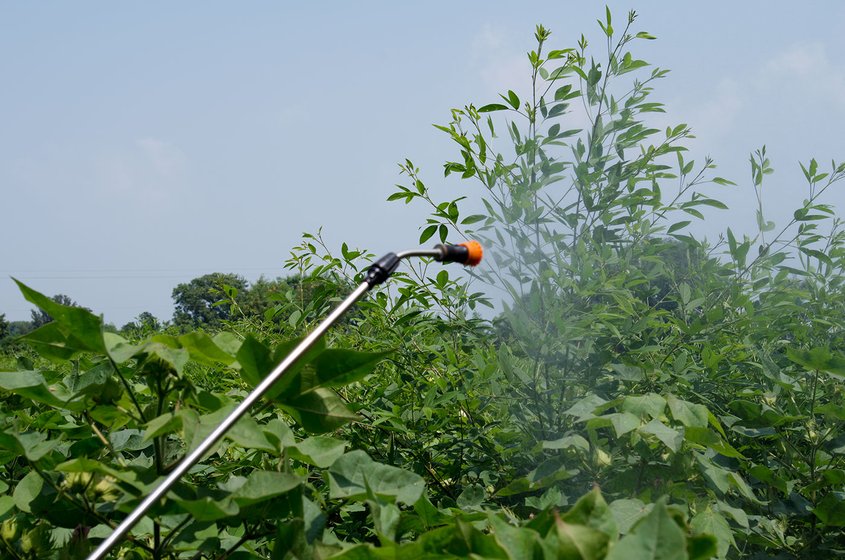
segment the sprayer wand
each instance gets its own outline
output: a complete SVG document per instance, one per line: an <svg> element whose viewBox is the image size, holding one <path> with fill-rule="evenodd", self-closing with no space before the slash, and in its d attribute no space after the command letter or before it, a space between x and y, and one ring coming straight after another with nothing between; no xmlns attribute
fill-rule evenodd
<svg viewBox="0 0 845 560"><path fill-rule="evenodd" d="M284 374L302 355L306 353L345 312L371 289L387 280L403 259L410 257L431 257L442 263L456 262L475 267L481 260L483 252L480 244L474 240L456 245L439 244L432 249L409 250L397 253L388 253L370 266L362 283L348 296L267 375L255 388L200 444L181 460L171 472L113 531L88 558L88 560L101 560L118 542L171 488L184 475L223 438L226 433Z"/></svg>

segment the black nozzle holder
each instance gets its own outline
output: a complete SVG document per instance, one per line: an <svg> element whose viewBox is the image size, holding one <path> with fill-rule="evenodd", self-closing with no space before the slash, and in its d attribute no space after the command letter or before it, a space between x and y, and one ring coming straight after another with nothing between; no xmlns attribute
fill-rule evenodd
<svg viewBox="0 0 845 560"><path fill-rule="evenodd" d="M426 249L403 251L399 253L388 253L371 265L368 269L364 280L371 288L386 281L396 269L402 259L413 256L430 257L439 262L446 263L455 262L466 264L470 258L470 251L468 247L461 245L438 244L432 249Z"/></svg>
<svg viewBox="0 0 845 560"><path fill-rule="evenodd" d="M440 256L435 256L435 260L445 263L455 262L463 264L467 263L470 253L469 248L463 245L438 244L434 248L440 251Z"/></svg>
<svg viewBox="0 0 845 560"><path fill-rule="evenodd" d="M392 252L385 255L372 264L368 270L365 277L365 281L371 288L382 283L388 279L391 274L395 271L401 261L401 257L395 253Z"/></svg>

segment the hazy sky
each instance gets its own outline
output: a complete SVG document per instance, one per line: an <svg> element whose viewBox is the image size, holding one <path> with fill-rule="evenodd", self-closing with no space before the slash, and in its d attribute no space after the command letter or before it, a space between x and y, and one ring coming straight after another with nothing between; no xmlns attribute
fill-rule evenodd
<svg viewBox="0 0 845 560"><path fill-rule="evenodd" d="M166 319L172 315L171 290L178 283L211 271L237 272L251 279L285 274L281 266L303 231L322 230L333 249L343 241L381 253L415 246L425 208L385 202L399 178L396 163L409 156L445 195L470 193L468 183L442 179L441 162L453 154L449 140L430 125L448 121L450 107L491 102L502 89L525 87L531 74L524 53L532 48L534 24L542 23L553 30L552 48L572 47L582 32L599 44L595 19L603 16L603 5L584 2L394 2L4 2L0 8L0 209L5 236L0 249L0 310L13 320L29 318L29 307L8 277L16 276L46 294L64 293L120 326L145 310ZM693 152L714 156L721 174L740 184L720 195L733 209L709 220L702 231L712 238L728 224L736 231L751 231L754 201L747 163L749 152L765 143L777 173L765 184L772 218L783 220L806 191L797 161L845 159L841 128L845 117L845 4L838 2L611 2L610 7L620 22L631 7L639 11L638 27L659 37L635 48L637 56L673 72L656 87L655 98L668 104L668 121L689 123L697 134ZM827 200L845 209L841 188Z"/></svg>

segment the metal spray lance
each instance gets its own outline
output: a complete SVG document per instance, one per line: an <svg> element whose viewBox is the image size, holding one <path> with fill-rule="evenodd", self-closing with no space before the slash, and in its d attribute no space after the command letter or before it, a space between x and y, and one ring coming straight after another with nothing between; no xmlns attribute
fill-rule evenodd
<svg viewBox="0 0 845 560"><path fill-rule="evenodd" d="M469 266L480 264L483 252L481 245L474 240L456 245L440 244L431 249L418 249L386 254L370 266L362 283L350 294L270 372L267 376L200 444L181 460L171 472L112 532L87 559L100 560L136 525L149 509L162 499L172 486L209 452L237 422L284 374L302 355L306 353L345 312L371 289L387 280L403 259L411 257L430 257L442 263L457 262Z"/></svg>

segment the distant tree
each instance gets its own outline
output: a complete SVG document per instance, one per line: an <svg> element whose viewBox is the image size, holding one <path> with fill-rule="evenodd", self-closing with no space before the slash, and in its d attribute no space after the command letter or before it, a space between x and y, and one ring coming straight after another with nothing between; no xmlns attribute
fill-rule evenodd
<svg viewBox="0 0 845 560"><path fill-rule="evenodd" d="M0 340L5 339L9 334L10 325L9 324L5 317L5 314L0 314Z"/></svg>
<svg viewBox="0 0 845 560"><path fill-rule="evenodd" d="M298 294L303 288L299 276L294 276L283 278L268 279L262 276L250 285L248 289L242 292L237 299L238 308L247 317L267 318L266 313L281 303L286 301L290 298L299 299Z"/></svg>
<svg viewBox="0 0 845 560"><path fill-rule="evenodd" d="M239 292L247 289L247 281L242 277L235 274L211 273L194 279L187 283L183 283L176 286L172 293L175 309L173 320L176 325L182 327L193 327L200 326L216 328L220 326L223 321L230 319L230 305L214 305L227 299L226 288L233 288Z"/></svg>
<svg viewBox="0 0 845 560"><path fill-rule="evenodd" d="M160 331L165 326L151 313L146 311L139 314L134 320L127 323L120 329L121 333L131 336L143 336Z"/></svg>
<svg viewBox="0 0 845 560"><path fill-rule="evenodd" d="M245 317L272 321L276 322L286 320L291 313L297 311L303 316L311 318L322 316L326 309L339 295L343 295L347 286L319 277L302 277L298 274L282 278L268 279L261 277L240 293L236 299L237 310ZM348 320L349 316L342 320Z"/></svg>
<svg viewBox="0 0 845 560"><path fill-rule="evenodd" d="M31 310L31 322L32 330L36 329L52 321L53 319L49 314L39 308ZM77 303L68 296L63 294L55 294L51 299L59 304L67 306L80 307Z"/></svg>
<svg viewBox="0 0 845 560"><path fill-rule="evenodd" d="M152 313L145 311L138 315L135 321L138 325L143 327L151 331L158 331L162 329L163 325Z"/></svg>
<svg viewBox="0 0 845 560"><path fill-rule="evenodd" d="M13 321L9 323L9 337L13 338L16 337L22 336L34 330L33 324L29 321Z"/></svg>

